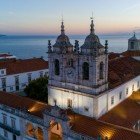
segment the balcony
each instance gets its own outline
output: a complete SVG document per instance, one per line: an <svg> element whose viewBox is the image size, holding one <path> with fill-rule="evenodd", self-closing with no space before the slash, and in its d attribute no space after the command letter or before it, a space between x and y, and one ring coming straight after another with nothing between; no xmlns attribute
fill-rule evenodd
<svg viewBox="0 0 140 140"><path fill-rule="evenodd" d="M16 130L13 128L7 125L0 122L0 127L18 136L20 136L20 131Z"/></svg>

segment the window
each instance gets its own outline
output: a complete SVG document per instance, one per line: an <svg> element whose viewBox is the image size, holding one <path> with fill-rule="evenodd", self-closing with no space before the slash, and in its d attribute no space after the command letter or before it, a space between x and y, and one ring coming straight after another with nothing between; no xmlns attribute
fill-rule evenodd
<svg viewBox="0 0 140 140"><path fill-rule="evenodd" d="M40 75L40 77L43 77L43 72L41 70Z"/></svg>
<svg viewBox="0 0 140 140"><path fill-rule="evenodd" d="M126 89L126 95L128 95L128 91L129 91L127 87Z"/></svg>
<svg viewBox="0 0 140 140"><path fill-rule="evenodd" d="M16 135L13 135L13 140L16 140Z"/></svg>
<svg viewBox="0 0 140 140"><path fill-rule="evenodd" d="M73 100L69 99L68 98L67 103L68 108L72 108L72 101Z"/></svg>
<svg viewBox="0 0 140 140"><path fill-rule="evenodd" d="M84 109L87 113L89 110L89 108L88 107L84 107Z"/></svg>
<svg viewBox="0 0 140 140"><path fill-rule="evenodd" d="M122 97L122 92L120 92L119 94L119 98L121 101Z"/></svg>
<svg viewBox="0 0 140 140"><path fill-rule="evenodd" d="M7 116L5 115L3 115L3 124L7 124Z"/></svg>
<svg viewBox="0 0 140 140"><path fill-rule="evenodd" d="M13 118L11 118L11 124L12 128L14 128L15 130L16 126L15 119Z"/></svg>
<svg viewBox="0 0 140 140"><path fill-rule="evenodd" d="M11 85L10 90L11 91L13 91L13 87Z"/></svg>
<svg viewBox="0 0 140 140"><path fill-rule="evenodd" d="M57 58L55 61L55 65L54 63L55 67L55 75L59 75L60 73L60 67L59 60Z"/></svg>
<svg viewBox="0 0 140 140"><path fill-rule="evenodd" d="M84 62L82 67L83 71L83 79L85 80L89 80L89 64L86 62Z"/></svg>
<svg viewBox="0 0 140 140"><path fill-rule="evenodd" d="M15 76L15 85L19 85L19 76Z"/></svg>
<svg viewBox="0 0 140 140"><path fill-rule="evenodd" d="M8 133L5 129L4 132L4 137L8 138L6 137L8 137Z"/></svg>
<svg viewBox="0 0 140 140"><path fill-rule="evenodd" d="M134 91L134 85L132 85L132 91Z"/></svg>
<svg viewBox="0 0 140 140"><path fill-rule="evenodd" d="M6 91L6 78L3 78L1 79L2 83L2 87L3 91Z"/></svg>
<svg viewBox="0 0 140 140"><path fill-rule="evenodd" d="M138 80L137 84L137 88L139 88L140 84Z"/></svg>
<svg viewBox="0 0 140 140"><path fill-rule="evenodd" d="M131 49L134 49L134 42L131 42Z"/></svg>
<svg viewBox="0 0 140 140"><path fill-rule="evenodd" d="M53 100L55 107L57 104L57 100L55 99Z"/></svg>
<svg viewBox="0 0 140 140"><path fill-rule="evenodd" d="M111 99L111 105L115 104L114 103L114 96L112 96Z"/></svg>
<svg viewBox="0 0 140 140"><path fill-rule="evenodd" d="M48 72L45 72L45 76L48 76Z"/></svg>
<svg viewBox="0 0 140 140"><path fill-rule="evenodd" d="M28 74L28 83L30 83L32 79L31 74L32 73Z"/></svg>
<svg viewBox="0 0 140 140"><path fill-rule="evenodd" d="M100 70L99 77L101 79L103 79L103 76L104 66L103 62L100 63L100 67L99 72Z"/></svg>
<svg viewBox="0 0 140 140"><path fill-rule="evenodd" d="M4 70L1 70L1 74L4 74Z"/></svg>

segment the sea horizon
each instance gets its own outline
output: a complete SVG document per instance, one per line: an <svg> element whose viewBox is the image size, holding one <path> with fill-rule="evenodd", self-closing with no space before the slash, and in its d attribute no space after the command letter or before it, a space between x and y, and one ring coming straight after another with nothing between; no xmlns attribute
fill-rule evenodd
<svg viewBox="0 0 140 140"><path fill-rule="evenodd" d="M46 61L47 59L47 54L48 40L52 40L51 41L52 46L54 44L56 40L58 35L8 35L0 37L0 53L9 53L16 56L20 59L24 59L36 57L43 57ZM132 34L119 34L109 35L100 34L98 35L100 39L101 44L103 45L105 44L105 40L108 40L109 46L109 52L113 52L120 53L126 51L128 46L128 39L133 36L133 32ZM87 35L79 35L73 34L75 35L68 35L69 38L72 45L73 44L74 46L75 40L78 40L80 46L83 44L85 39ZM137 34L137 38L140 38L140 34Z"/></svg>

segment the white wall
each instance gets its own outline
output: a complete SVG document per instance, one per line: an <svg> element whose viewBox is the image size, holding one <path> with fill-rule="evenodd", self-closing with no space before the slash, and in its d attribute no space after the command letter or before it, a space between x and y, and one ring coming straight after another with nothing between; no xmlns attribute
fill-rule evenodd
<svg viewBox="0 0 140 140"><path fill-rule="evenodd" d="M19 130L20 132L20 123L19 122L20 118L19 117L4 111L0 110L0 122L3 123L3 114L5 114L7 118L7 126L8 126L12 127L11 122L11 118L14 118L16 123L16 130ZM13 140L13 134L11 132L7 131L8 133L8 140ZM4 131L0 126L0 135L4 137ZM17 136L17 140L20 140L20 136Z"/></svg>
<svg viewBox="0 0 140 140"><path fill-rule="evenodd" d="M112 89L105 94L104 94L98 98L98 113L99 117L101 116L114 107L127 98L131 95L133 91L132 92L132 87L134 84L134 91L138 91L136 90L140 89L140 76L137 76L137 77L117 87L113 89ZM114 95L114 104L111 105L111 99ZM120 92L122 92L122 98L120 99L119 100ZM128 87L128 94L126 94L126 90ZM139 88L138 85L138 80L139 82Z"/></svg>
<svg viewBox="0 0 140 140"><path fill-rule="evenodd" d="M15 76L19 76L19 87L21 92L26 86L27 84L28 86L28 74L31 74L32 80L36 79L40 77L40 72L44 72L43 73L44 76L47 72L48 75L48 69L45 69L43 70L34 71L30 72L22 73L11 75L1 76L0 78L0 90L4 90L2 88L2 80L1 80L2 78L6 78L6 91L8 92L12 92L16 91L15 86ZM14 89L11 89L12 88Z"/></svg>
<svg viewBox="0 0 140 140"><path fill-rule="evenodd" d="M89 116L92 117L97 117L97 118L101 116L111 109L117 105L125 99L129 97L132 93L132 87L134 84L134 91L137 91L139 88L140 90L140 76L137 77L123 84L100 95L96 97L92 96L93 97L89 97L89 94L81 94L77 92L60 88L53 87L49 87L49 92L48 90L49 96L49 103L50 105L54 105L54 99L57 100L57 105L62 108L66 109L67 107L67 100L70 99L72 100L73 105L73 109L74 111L83 115ZM111 99L113 95L114 97L114 104L111 105ZM122 92L122 98L120 99L119 100L120 92ZM85 107L89 108L89 111L85 111ZM128 87L128 94L126 94L126 90ZM139 80L139 87L137 87L138 83Z"/></svg>
<svg viewBox="0 0 140 140"><path fill-rule="evenodd" d="M76 92L70 90L66 90L58 88L53 87L49 87L49 104L53 106L55 105L54 100L54 99L57 100L57 105L62 108L66 109L67 107L67 103L68 99L71 99L72 101L72 107L75 112L88 116L93 117L93 98L80 94L79 94ZM87 111L85 111L85 107L90 109Z"/></svg>

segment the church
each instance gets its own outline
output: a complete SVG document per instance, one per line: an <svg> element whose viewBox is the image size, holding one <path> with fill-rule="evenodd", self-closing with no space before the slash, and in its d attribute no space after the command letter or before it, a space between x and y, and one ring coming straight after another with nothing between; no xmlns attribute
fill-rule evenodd
<svg viewBox="0 0 140 140"><path fill-rule="evenodd" d="M122 69L126 67L126 64L119 66L118 61L120 61L120 64L125 62L129 63L130 59L124 57L112 62L108 58L108 42L106 39L104 47L100 42L99 37L95 33L94 24L92 18L90 28L90 34L87 36L83 45L79 47L78 41L76 39L74 47L70 42L68 36L66 36L64 27L64 23L62 21L61 30L61 35L57 38L56 42L52 47L49 41L48 53L49 69L49 104L53 106L56 105L61 108L65 109L69 108L73 110L77 113L91 117L98 118L107 112L125 99L131 95L133 91L137 91L140 87L140 78L139 74L133 75L133 78L127 78L127 74L125 71L121 71L123 76L118 78L120 81L113 79L117 74L113 73L115 68L122 66ZM134 37L130 38L128 44L128 52L132 47L134 52L139 51L139 44L134 33ZM110 68L113 64L114 68ZM121 82L118 85L117 82Z"/></svg>

